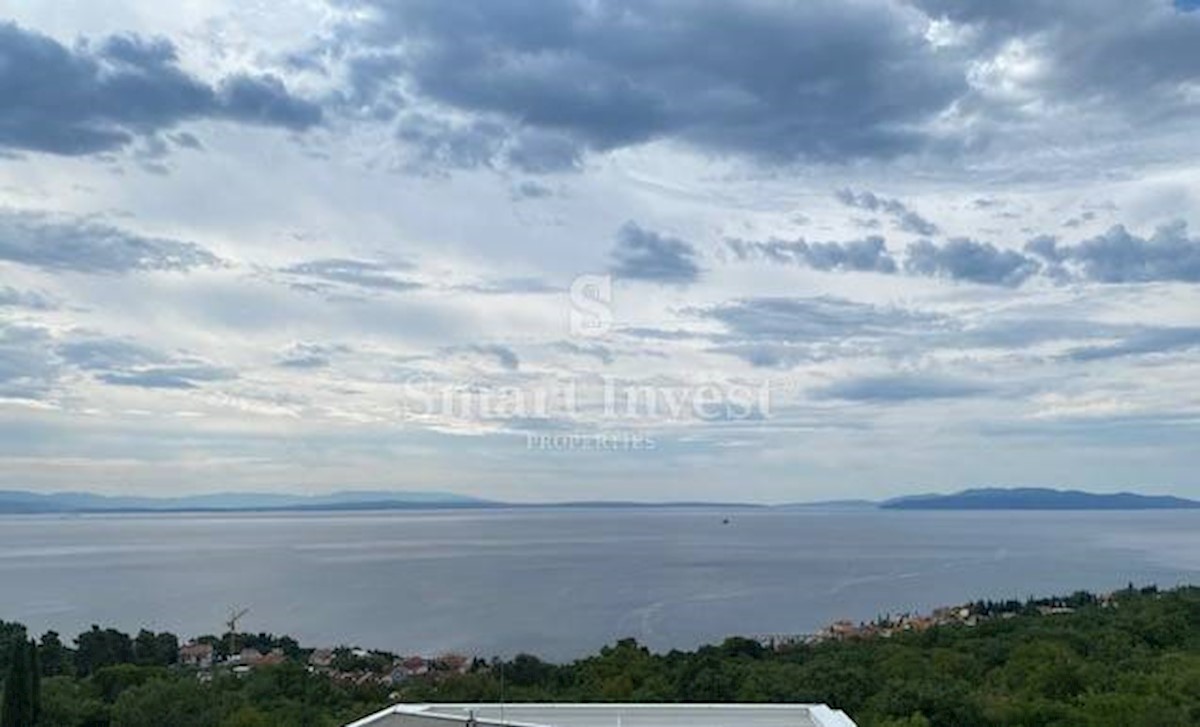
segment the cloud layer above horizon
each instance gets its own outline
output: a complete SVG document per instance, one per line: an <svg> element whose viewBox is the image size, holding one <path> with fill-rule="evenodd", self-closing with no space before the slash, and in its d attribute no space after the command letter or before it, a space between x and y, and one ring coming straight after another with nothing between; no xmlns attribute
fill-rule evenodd
<svg viewBox="0 0 1200 727"><path fill-rule="evenodd" d="M190 492L223 490L444 489L510 500L648 499L797 501L1012 483L1200 494L1195 442L1200 430L1200 185L1194 129L1200 118L1200 10L1168 0L1068 0L1055 4L886 0L840 2L628 0L502 1L287 0L251 13L231 0L173 8L138 0L114 0L60 10L18 0L0 21L0 489Z"/></svg>

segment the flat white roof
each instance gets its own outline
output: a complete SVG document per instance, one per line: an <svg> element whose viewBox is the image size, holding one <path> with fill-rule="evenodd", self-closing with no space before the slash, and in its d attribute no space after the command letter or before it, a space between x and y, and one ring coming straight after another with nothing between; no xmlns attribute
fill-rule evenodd
<svg viewBox="0 0 1200 727"><path fill-rule="evenodd" d="M346 726L351 727L507 727L855 727L854 722L844 713L821 704L555 704L492 704L442 704L396 705Z"/></svg>

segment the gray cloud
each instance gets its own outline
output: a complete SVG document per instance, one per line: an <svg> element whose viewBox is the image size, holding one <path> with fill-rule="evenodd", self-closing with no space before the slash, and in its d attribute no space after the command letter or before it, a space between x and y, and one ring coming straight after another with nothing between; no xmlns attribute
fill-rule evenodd
<svg viewBox="0 0 1200 727"><path fill-rule="evenodd" d="M1062 223L1062 227L1067 228L1078 228L1083 226L1083 225L1096 219L1096 212L1091 210L1085 210L1077 216L1067 219Z"/></svg>
<svg viewBox="0 0 1200 727"><path fill-rule="evenodd" d="M886 214L892 218L897 228L917 235L930 236L938 234L939 230L938 226L911 209L898 200L877 195L869 191L855 192L847 187L834 193L836 198L845 205L859 209Z"/></svg>
<svg viewBox="0 0 1200 727"><path fill-rule="evenodd" d="M321 121L321 108L291 95L279 79L271 76L232 75L212 87L181 69L174 46L166 39L145 39L134 35L112 36L94 43L82 42L70 49L53 39L9 22L0 24L0 96L6 100L0 110L0 147L68 155L82 155L122 148L134 140L191 120L207 118L304 130Z"/></svg>
<svg viewBox="0 0 1200 727"><path fill-rule="evenodd" d="M59 344L54 351L64 363L84 371L92 372L96 380L112 385L147 388L193 389L206 382L223 381L237 378L237 372L227 368L216 366L192 356L167 354L133 341L93 336L76 338Z"/></svg>
<svg viewBox="0 0 1200 727"><path fill-rule="evenodd" d="M1173 112L1188 104L1181 90L1195 80L1200 57L1200 14L1183 12L1167 0L1066 0L1057 3L1034 0L999 3L983 0L918 0L914 2L933 17L943 17L971 29L964 39L970 56L992 56L1013 41L1023 41L1038 57L1038 72L1018 81L1027 93L1087 110L1102 109L1152 124L1171 123Z"/></svg>
<svg viewBox="0 0 1200 727"><path fill-rule="evenodd" d="M1026 317L998 318L988 317L975 324L958 326L929 337L922 345L960 349L978 348L983 349L1006 349L1025 350L1034 345L1064 341L1084 341L1115 338L1134 334L1145 329L1136 325L1103 323L1082 318L1058 318L1037 315Z"/></svg>
<svg viewBox="0 0 1200 727"><path fill-rule="evenodd" d="M558 349L565 352L573 355L590 357L595 359L606 365L612 364L615 360L615 355L610 348L597 344L587 345L583 345L572 342L562 342L556 345Z"/></svg>
<svg viewBox="0 0 1200 727"><path fill-rule="evenodd" d="M903 358L946 349L960 351L975 349L1025 351L1042 344L1103 342L1093 347L1075 348L1066 358L1089 360L1165 350L1184 350L1193 347L1196 334L1192 329L1103 323L1084 319L1036 317L988 317L975 322L927 311L882 307L836 298L760 298L735 301L709 308L688 310L692 315L720 322L726 330L719 333L690 333L678 335L715 344L708 350L738 358L756 367L790 368L800 364L869 356ZM652 338L660 332L638 330L631 332L643 338Z"/></svg>
<svg viewBox="0 0 1200 727"><path fill-rule="evenodd" d="M927 220L915 212L910 210L898 217L896 221L898 226L901 230L920 235L934 235L938 233L939 229L937 225Z"/></svg>
<svg viewBox="0 0 1200 727"><path fill-rule="evenodd" d="M983 1L916 0L912 2L778 3L738 0L696 6L683 0L566 0L551 7L536 2L335 0L356 16L296 65L313 68L335 63L346 86L335 94L339 110L357 117L397 120L400 134L427 168L515 166L534 173L581 168L584 156L664 139L716 155L737 155L765 164L915 157L935 161L960 154L986 154L1000 144L1083 151L1073 127L1085 124L1093 134L1112 138L1130 128L1184 131L1192 114L1200 14L1174 10L1168 0L1085 0L1009 2L1000 10ZM937 226L912 210L890 212L897 228L920 235L936 235Z"/></svg>
<svg viewBox="0 0 1200 727"><path fill-rule="evenodd" d="M733 356L757 367L789 368L800 364L866 356L905 357L941 350L967 351L972 349L1024 352L1043 344L1071 343L1077 346L1058 358L1082 362L1148 354L1187 351L1200 347L1200 329L1192 327L1165 327L1101 322L1078 318L1021 317L987 318L974 322L926 311L879 307L837 298L765 298L736 301L709 308L689 310L691 314L721 322L726 330L721 333L679 333L675 337L706 341L716 344L708 350ZM665 332L639 330L625 331L643 338L667 337Z"/></svg>
<svg viewBox="0 0 1200 727"><path fill-rule="evenodd" d="M396 138L408 143L415 151L419 163L436 167L452 167L468 169L493 166L495 159L502 149L508 132L504 126L493 122L480 120L450 121L422 112L411 112L402 117L397 125Z"/></svg>
<svg viewBox="0 0 1200 727"><path fill-rule="evenodd" d="M193 389L206 382L231 380L237 377L236 373L228 369L202 364L146 367L139 370L107 372L97 374L97 379L109 385L157 389Z"/></svg>
<svg viewBox="0 0 1200 727"><path fill-rule="evenodd" d="M811 392L812 396L819 399L835 399L849 401L883 403L962 398L986 394L990 389L980 383L959 379L928 375L913 375L912 374L853 378L839 381Z"/></svg>
<svg viewBox="0 0 1200 727"><path fill-rule="evenodd" d="M330 283L360 288L398 292L405 292L423 287L421 283L396 276L395 270L411 270L412 266L408 264L385 264L376 262L350 259L331 258L307 261L280 269L282 273L300 278L299 286L317 289L326 289Z"/></svg>
<svg viewBox="0 0 1200 727"><path fill-rule="evenodd" d="M452 350L469 352L484 355L492 358L504 369L510 371L517 371L521 364L518 356L510 347L500 344L474 344L460 347Z"/></svg>
<svg viewBox="0 0 1200 727"><path fill-rule="evenodd" d="M528 200L537 199L542 199L554 196L554 190L550 187L532 180L525 180L513 186L511 195L514 200L524 199Z"/></svg>
<svg viewBox="0 0 1200 727"><path fill-rule="evenodd" d="M170 140L178 146L182 148L199 151L204 149L203 143L194 135L189 132L184 131L169 135Z"/></svg>
<svg viewBox="0 0 1200 727"><path fill-rule="evenodd" d="M800 344L768 341L764 342L742 342L722 344L712 347L710 351L735 357L757 368L776 368L787 369L803 363L811 363L829 360L839 355L837 348L824 345Z"/></svg>
<svg viewBox="0 0 1200 727"><path fill-rule="evenodd" d="M726 241L726 247L739 261L762 260L778 264L804 265L818 270L867 271L886 273L896 273L897 264L888 251L883 237L871 236L866 238L841 242L808 242L803 239L792 241L773 240L767 241L748 241L733 239Z"/></svg>
<svg viewBox="0 0 1200 727"><path fill-rule="evenodd" d="M903 331L929 331L948 325L949 321L938 315L895 308L887 308L830 297L809 298L759 298L745 299L694 311L698 315L718 321L726 326L732 336L753 339L765 339L790 342L817 341L855 337L869 337L893 335Z"/></svg>
<svg viewBox="0 0 1200 727"><path fill-rule="evenodd" d="M560 132L537 129L520 129L511 136L505 151L505 160L516 167L532 173L548 173L580 169L582 164L583 150L571 135Z"/></svg>
<svg viewBox="0 0 1200 727"><path fill-rule="evenodd" d="M1200 282L1200 239L1189 236L1186 224L1180 221L1159 227L1149 238L1134 235L1119 224L1103 234L1072 245L1062 245L1053 237L1037 237L1025 247L1028 251L1046 260L1059 275L1068 275L1072 272L1085 279L1103 283L1128 283L1162 281Z"/></svg>
<svg viewBox="0 0 1200 727"><path fill-rule="evenodd" d="M904 271L915 275L942 277L990 285L1019 286L1042 269L1038 261L1019 252L1000 249L989 243L982 243L963 238L958 238L939 245L924 239L910 244L907 249Z"/></svg>
<svg viewBox="0 0 1200 727"><path fill-rule="evenodd" d="M1175 441L1190 454L1200 428L1200 419L1194 411L1168 411L1109 414L1105 415L1091 414L1073 417L1058 417L1050 419L1029 419L984 423L980 428L981 433L989 437L1044 438L1054 442L1056 447L1086 442L1090 450L1129 447L1161 446Z"/></svg>
<svg viewBox="0 0 1200 727"><path fill-rule="evenodd" d="M415 157L410 167L415 171L441 173L447 168L473 169L482 168L496 169L511 165L533 174L571 170L579 167L583 150L569 137L562 134L543 130L522 128L515 123L486 119L445 118L430 112L413 110L399 115L396 128L396 137L408 144Z"/></svg>
<svg viewBox="0 0 1200 727"><path fill-rule="evenodd" d="M349 352L349 347L342 345L323 344L299 342L290 347L279 361L278 365L285 368L302 369L310 369L323 368L330 365L332 357L336 355Z"/></svg>
<svg viewBox="0 0 1200 727"><path fill-rule="evenodd" d="M1126 283L1163 281L1200 282L1200 239L1189 236L1186 224L1181 221L1158 227L1151 237L1139 237L1118 224L1103 234L1074 244L1062 244L1055 236L1043 235L1031 239L1022 251L1003 249L989 243L959 237L939 244L927 239L908 244L902 270L909 275L944 278L981 284L1016 287L1041 274L1059 281L1076 279L1102 283ZM726 240L725 248L739 261L760 260L777 264L804 265L819 270L897 273L897 265L881 237L871 236L858 240L834 242ZM857 194L844 190L838 194L855 200L856 207L883 209L900 203L868 193Z"/></svg>
<svg viewBox="0 0 1200 727"><path fill-rule="evenodd" d="M672 330L650 327L633 326L619 329L622 334L633 338L660 341L709 340L712 336L702 332L683 330L678 329Z"/></svg>
<svg viewBox="0 0 1200 727"><path fill-rule="evenodd" d="M1190 350L1200 348L1200 327L1164 327L1139 330L1113 344L1077 348L1066 354L1069 359L1083 362L1159 353L1165 353Z"/></svg>
<svg viewBox="0 0 1200 727"><path fill-rule="evenodd" d="M104 370L162 363L168 358L159 352L137 343L121 339L107 338L83 338L65 342L58 346L56 351L61 358L69 364L85 370Z"/></svg>
<svg viewBox="0 0 1200 727"><path fill-rule="evenodd" d="M130 340L76 334L65 341L56 341L46 329L33 326L10 325L0 322L0 397L35 399L44 398L67 367L90 373L98 381L110 385L150 388L193 389L207 382L237 379L236 371L209 363L192 356L167 354Z"/></svg>
<svg viewBox="0 0 1200 727"><path fill-rule="evenodd" d="M666 0L544 3L344 0L343 4L364 11L361 24L348 28L334 46L356 48L348 60L401 56L399 62L352 81L348 96L378 98L381 106L395 108L395 88L406 88L420 99L468 113L494 126L481 136L473 125L469 148L485 153L447 153L442 158L474 165L504 152L511 162L535 171L571 167L584 150L608 150L670 136L703 149L741 154L773 162L803 158L888 157L922 147L928 139L917 130L967 88L960 68L929 45L909 12L892 5L766 4L745 0L697 5ZM395 74L392 84L380 83L380 74ZM449 127L442 136L452 139L461 129ZM428 147L430 134L423 132L420 141Z"/></svg>
<svg viewBox="0 0 1200 727"><path fill-rule="evenodd" d="M992 209L1005 206L1007 203L1002 199L995 197L978 197L971 202L971 207L975 209L982 210Z"/></svg>
<svg viewBox="0 0 1200 727"><path fill-rule="evenodd" d="M642 228L632 222L627 222L618 232L616 245L612 253L613 261L611 272L617 277L666 283L689 284L699 280L701 270L696 261L697 253L693 245L680 239L665 236Z"/></svg>
<svg viewBox="0 0 1200 727"><path fill-rule="evenodd" d="M488 295L525 294L535 294L561 292L563 287L555 285L544 279L535 277L515 277L487 280L456 286L452 289Z"/></svg>
<svg viewBox="0 0 1200 727"><path fill-rule="evenodd" d="M50 270L105 274L117 274L141 271L184 271L199 267L220 265L222 261L207 250L193 243L143 236L105 224L77 218L54 218L40 213L0 211L0 259Z"/></svg>
<svg viewBox="0 0 1200 727"><path fill-rule="evenodd" d="M19 290L11 286L3 285L0 289L0 307L9 307L43 311L57 309L57 303L47 295L36 291Z"/></svg>
<svg viewBox="0 0 1200 727"><path fill-rule="evenodd" d="M321 122L321 108L313 103L291 95L281 79L271 74L256 76L237 74L222 80L217 89L217 105L220 110L219 116L244 123L276 126L293 130L304 130Z"/></svg>
<svg viewBox="0 0 1200 727"><path fill-rule="evenodd" d="M0 322L0 398L35 400L44 398L57 378L59 366L53 355L51 337L48 331L41 327Z"/></svg>

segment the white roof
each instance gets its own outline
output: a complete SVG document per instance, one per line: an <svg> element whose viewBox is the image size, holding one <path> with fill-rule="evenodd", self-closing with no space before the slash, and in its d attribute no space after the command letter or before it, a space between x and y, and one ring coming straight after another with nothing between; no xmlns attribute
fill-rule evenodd
<svg viewBox="0 0 1200 727"><path fill-rule="evenodd" d="M846 714L823 705L797 704L562 704L444 704L396 705L345 727L457 727L461 726L502 727L856 727Z"/></svg>

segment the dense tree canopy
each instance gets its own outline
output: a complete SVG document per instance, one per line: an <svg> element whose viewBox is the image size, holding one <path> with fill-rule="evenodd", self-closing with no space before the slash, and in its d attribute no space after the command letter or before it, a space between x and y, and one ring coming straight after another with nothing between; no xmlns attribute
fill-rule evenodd
<svg viewBox="0 0 1200 727"><path fill-rule="evenodd" d="M5 678L3 698L0 702L0 727L31 727L38 723L40 710L40 667L35 643L21 638L15 638L10 641L7 661L8 667Z"/></svg>
<svg viewBox="0 0 1200 727"><path fill-rule="evenodd" d="M287 651L294 659L239 676L221 668L202 674L175 664L179 645L174 636L143 631L135 637L96 627L76 638L77 650L66 647L55 633L47 632L37 649L18 655L29 642L22 626L0 622L0 663L6 675L5 694L16 685L23 695L40 694L40 727L265 727L269 725L333 727L374 710L396 696L409 701L495 701L503 697L510 701L675 701L824 702L845 710L863 727L1192 727L1200 723L1200 589L1184 588L1169 592L1127 590L1104 602L1086 594L1054 600L1061 608L1050 614L1035 603L976 603L970 609L989 616L973 625L945 625L891 636L839 640L772 650L752 640L736 638L691 652L653 653L633 640L623 640L575 663L555 665L525 653L507 661L476 661L465 674L437 673L404 681L397 696L377 683L358 683L308 671L301 661L306 652L288 637L246 635L246 642ZM357 668L384 669L379 653L363 658L339 649L338 658ZM39 689L27 677L29 668L42 677Z"/></svg>
<svg viewBox="0 0 1200 727"><path fill-rule="evenodd" d="M1087 593L1054 600L1061 610L1046 616L1035 603L975 604L971 610L995 615L972 625L939 626L920 632L820 643L773 651L741 638L695 651L656 655L632 641L622 641L574 664L555 666L524 655L459 678L406 684L401 695L415 701L467 701L500 699L500 669L505 673L505 699L513 701L673 701L824 702L845 710L863 727L1057 726L1062 727L1186 727L1200 724L1200 589L1182 589L1168 593L1124 591L1105 604Z"/></svg>

